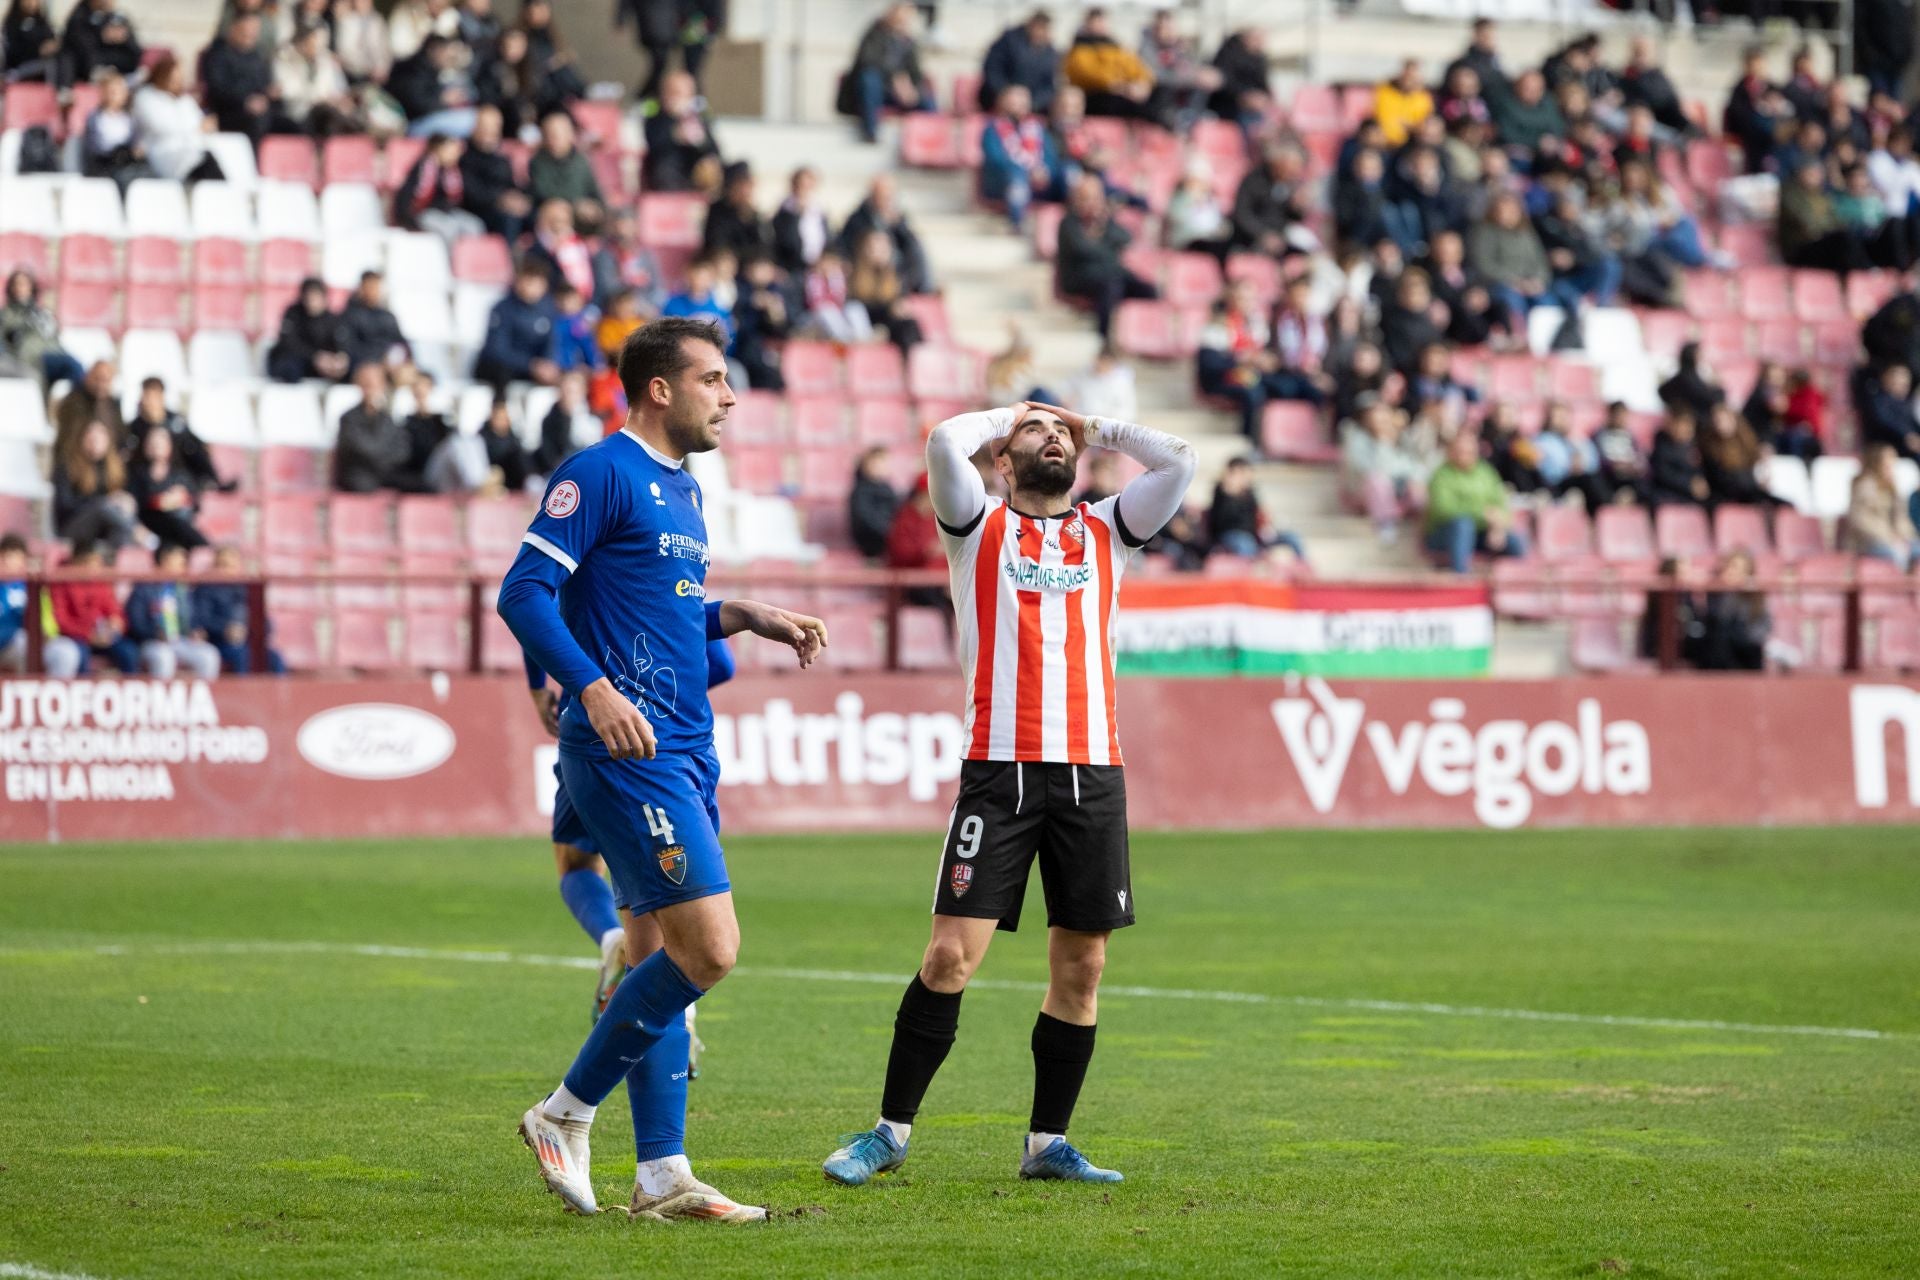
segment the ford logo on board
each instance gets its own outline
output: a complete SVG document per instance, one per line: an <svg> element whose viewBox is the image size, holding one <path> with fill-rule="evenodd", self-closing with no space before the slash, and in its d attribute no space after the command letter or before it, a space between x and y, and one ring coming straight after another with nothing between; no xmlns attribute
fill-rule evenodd
<svg viewBox="0 0 1920 1280"><path fill-rule="evenodd" d="M456 740L453 729L438 717L412 706L382 703L358 703L332 708L312 716L301 726L296 739L299 754L313 766L337 776L367 780L391 780L417 776L438 767L452 755Z"/></svg>

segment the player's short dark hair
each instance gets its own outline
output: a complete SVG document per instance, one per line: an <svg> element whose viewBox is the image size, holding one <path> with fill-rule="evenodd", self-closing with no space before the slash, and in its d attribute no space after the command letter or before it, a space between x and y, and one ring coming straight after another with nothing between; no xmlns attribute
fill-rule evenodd
<svg viewBox="0 0 1920 1280"><path fill-rule="evenodd" d="M686 317L664 317L645 324L629 336L622 346L618 361L619 378L629 405L639 405L652 379L663 378L671 382L693 364L693 357L686 347L689 341L705 342L724 352L727 344L725 335L717 323Z"/></svg>
<svg viewBox="0 0 1920 1280"><path fill-rule="evenodd" d="M165 390L165 384L163 379L157 376L148 376L141 381L141 390L144 391L156 389Z"/></svg>

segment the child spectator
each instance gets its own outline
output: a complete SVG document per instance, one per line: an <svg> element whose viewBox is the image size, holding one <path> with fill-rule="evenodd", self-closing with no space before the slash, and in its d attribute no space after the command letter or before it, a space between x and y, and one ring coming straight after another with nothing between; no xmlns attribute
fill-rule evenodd
<svg viewBox="0 0 1920 1280"><path fill-rule="evenodd" d="M1795 370L1788 381L1788 392L1783 425L1772 445L1778 452L1791 454L1809 460L1822 455L1827 434L1827 397L1806 369Z"/></svg>
<svg viewBox="0 0 1920 1280"><path fill-rule="evenodd" d="M791 328L789 301L774 260L763 251L748 256L744 263L742 285L733 311L736 335L733 354L747 373L748 385L755 389L777 391L785 389L774 344L786 338Z"/></svg>
<svg viewBox="0 0 1920 1280"><path fill-rule="evenodd" d="M145 148L138 134L138 125L131 111L132 93L125 77L115 72L102 77L99 103L87 119L81 139L81 169L86 176L112 178L123 194L134 179L153 175L153 169L147 164Z"/></svg>
<svg viewBox="0 0 1920 1280"><path fill-rule="evenodd" d="M1623 402L1614 402L1608 406L1605 420L1593 436L1593 443L1599 460L1597 468L1579 488L1586 501L1589 514L1595 514L1603 505L1646 503L1647 460L1629 425L1629 411Z"/></svg>
<svg viewBox="0 0 1920 1280"><path fill-rule="evenodd" d="M0 672L25 673L29 625L45 628L44 620L27 618L29 595L25 579L31 567L26 542L17 533L0 534ZM87 652L73 640L56 634L46 634L42 641L41 665L47 675L57 679L72 678L86 668Z"/></svg>
<svg viewBox="0 0 1920 1280"><path fill-rule="evenodd" d="M78 547L104 542L113 552L130 542L139 508L126 486L126 471L108 426L96 418L67 439L55 458L53 513L55 533Z"/></svg>
<svg viewBox="0 0 1920 1280"><path fill-rule="evenodd" d="M187 595L191 637L211 644L219 655L227 672L240 675L249 674L251 667L248 590L243 582L202 582L193 586ZM245 571L238 549L222 545L215 553L214 570L220 574L238 576ZM278 651L267 649L267 668L271 674L286 674L286 665Z"/></svg>
<svg viewBox="0 0 1920 1280"><path fill-rule="evenodd" d="M533 262L524 262L516 273L512 291L497 303L490 314L486 339L475 361L474 377L498 387L515 380L529 380L552 386L560 372L553 358L555 335L555 311L549 294L549 277L546 271Z"/></svg>
<svg viewBox="0 0 1920 1280"><path fill-rule="evenodd" d="M140 650L127 633L127 621L112 583L106 577L108 563L96 543L78 543L65 567L77 577L51 583L47 589L53 618L60 635L91 653L107 658L122 674L135 674L140 668Z"/></svg>
<svg viewBox="0 0 1920 1280"><path fill-rule="evenodd" d="M554 320L553 360L559 371L564 372L575 369L598 370L604 363L597 335L600 316L577 287L565 282L556 292L556 310Z"/></svg>
<svg viewBox="0 0 1920 1280"><path fill-rule="evenodd" d="M175 436L164 427L150 427L138 439L137 450L127 488L138 505L139 520L159 538L161 546L197 547L206 545L206 540L193 523L197 512L199 483L174 450Z"/></svg>
<svg viewBox="0 0 1920 1280"><path fill-rule="evenodd" d="M900 497L892 487L887 468L888 456L885 447L873 446L862 453L856 465L848 500L849 531L855 547L870 560L877 560L887 554L891 529L900 504Z"/></svg>
<svg viewBox="0 0 1920 1280"><path fill-rule="evenodd" d="M1250 559L1275 551L1284 552L1283 557L1305 564L1305 547L1294 533L1274 528L1270 519L1261 506L1253 487L1254 472L1251 459L1237 456L1228 462L1217 483L1207 515L1208 535L1215 550Z"/></svg>
<svg viewBox="0 0 1920 1280"><path fill-rule="evenodd" d="M518 436L509 403L503 394L496 393L482 432L487 461L492 473L489 489L513 494L523 491L532 472L530 459Z"/></svg>
<svg viewBox="0 0 1920 1280"><path fill-rule="evenodd" d="M638 290L627 289L613 293L596 329L595 338L606 366L617 365L619 354L627 339L644 324L641 296Z"/></svg>
<svg viewBox="0 0 1920 1280"><path fill-rule="evenodd" d="M837 252L827 251L822 254L806 277L804 325L831 341L848 344L869 342L874 337L873 328L864 306L851 299L848 279L843 262Z"/></svg>
<svg viewBox="0 0 1920 1280"><path fill-rule="evenodd" d="M163 544L156 554L155 572L175 575L175 580L136 583L126 600L127 637L139 646L142 661L149 673L159 679L172 679L181 665L201 680L216 679L223 663L219 650L206 639L194 637L188 589L176 578L187 571L188 555L186 548L177 544Z"/></svg>
<svg viewBox="0 0 1920 1280"><path fill-rule="evenodd" d="M1374 396L1366 396L1358 407L1359 416L1340 425L1342 482L1347 495L1361 505L1372 522L1379 541L1388 545L1398 540L1400 520L1419 514L1425 507L1427 478L1432 472L1436 461L1410 439L1401 413Z"/></svg>

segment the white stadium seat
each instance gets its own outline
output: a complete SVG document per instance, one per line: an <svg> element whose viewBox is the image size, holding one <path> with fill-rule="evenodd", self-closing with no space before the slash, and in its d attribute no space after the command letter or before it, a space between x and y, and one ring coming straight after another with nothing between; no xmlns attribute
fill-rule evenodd
<svg viewBox="0 0 1920 1280"><path fill-rule="evenodd" d="M50 487L43 475L44 470L36 454L36 443L30 440L0 436L0 495L38 499L48 495Z"/></svg>
<svg viewBox="0 0 1920 1280"><path fill-rule="evenodd" d="M190 195L192 233L201 238L226 237L244 241L253 239L256 233L252 195L245 189L227 182L207 181L193 185Z"/></svg>
<svg viewBox="0 0 1920 1280"><path fill-rule="evenodd" d="M494 388L485 384L469 384L459 392L456 410L456 427L463 434L476 434L482 430L490 413L494 397Z"/></svg>
<svg viewBox="0 0 1920 1280"><path fill-rule="evenodd" d="M38 382L28 378L0 378L0 439L47 443L51 441L51 434L46 417L42 390Z"/></svg>
<svg viewBox="0 0 1920 1280"><path fill-rule="evenodd" d="M361 403L364 397L360 389L354 384L337 384L327 388L324 394L322 414L330 432L337 437L340 418Z"/></svg>
<svg viewBox="0 0 1920 1280"><path fill-rule="evenodd" d="M130 330L123 337L120 353L120 375L123 397L137 398L140 382L150 376L162 378L166 385L170 402L183 390L188 380L186 356L177 333L159 330Z"/></svg>
<svg viewBox="0 0 1920 1280"><path fill-rule="evenodd" d="M127 227L119 189L112 179L74 177L66 179L61 198L61 223L65 234L83 233L117 238L125 236Z"/></svg>
<svg viewBox="0 0 1920 1280"><path fill-rule="evenodd" d="M196 433L207 443L257 448L262 444L255 416L253 394L246 386L232 383L208 384L195 383L189 401L189 421Z"/></svg>
<svg viewBox="0 0 1920 1280"><path fill-rule="evenodd" d="M452 348L445 341L417 340L409 334L408 339L415 366L433 377L439 387L461 377L461 371L455 360Z"/></svg>
<svg viewBox="0 0 1920 1280"><path fill-rule="evenodd" d="M1811 513L1814 505L1811 478L1805 461L1792 455L1776 455L1764 461L1764 483L1768 492L1802 512Z"/></svg>
<svg viewBox="0 0 1920 1280"><path fill-rule="evenodd" d="M387 223L378 193L372 185L361 183L335 183L324 188L320 200L320 222L325 237L330 241L337 237L362 232L384 233Z"/></svg>
<svg viewBox="0 0 1920 1280"><path fill-rule="evenodd" d="M1902 458L1895 463L1895 484L1898 495L1905 500L1920 487L1920 464L1912 459Z"/></svg>
<svg viewBox="0 0 1920 1280"><path fill-rule="evenodd" d="M200 386L232 382L249 383L257 378L246 336L237 332L214 330L200 330L193 335L188 345L188 367L192 381Z"/></svg>
<svg viewBox="0 0 1920 1280"><path fill-rule="evenodd" d="M520 410L520 436L529 449L537 448L541 439L541 429L546 417L558 400L558 388L534 385L528 388Z"/></svg>
<svg viewBox="0 0 1920 1280"><path fill-rule="evenodd" d="M321 226L317 202L311 189L303 184L264 180L258 186L257 227L260 239L286 238L312 241L320 239Z"/></svg>
<svg viewBox="0 0 1920 1280"><path fill-rule="evenodd" d="M471 353L476 352L485 340L491 311L506 291L497 286L462 282L456 286L454 293L454 326L457 342Z"/></svg>
<svg viewBox="0 0 1920 1280"><path fill-rule="evenodd" d="M130 234L144 236L164 236L179 240L192 238L193 230L185 187L180 182L156 179L138 179L130 184L126 193L126 222Z"/></svg>
<svg viewBox="0 0 1920 1280"><path fill-rule="evenodd" d="M252 191L259 182L253 144L246 135L235 133L214 133L205 139L207 147L220 168L225 181L241 190Z"/></svg>
<svg viewBox="0 0 1920 1280"><path fill-rule="evenodd" d="M46 235L59 235L63 227L57 205L58 192L64 180L57 175L34 174L8 177L4 197L0 199L0 232L23 231Z"/></svg>
<svg viewBox="0 0 1920 1280"><path fill-rule="evenodd" d="M396 294L406 289L437 290L444 294L452 285L450 261L445 241L438 236L427 233L390 230L385 233L386 274L390 290Z"/></svg>
<svg viewBox="0 0 1920 1280"><path fill-rule="evenodd" d="M100 360L118 360L117 344L105 329L78 327L69 327L61 329L60 338L62 347L84 366L89 367ZM5 201L0 199L0 207L4 207Z"/></svg>
<svg viewBox="0 0 1920 1280"><path fill-rule="evenodd" d="M316 387L305 384L271 384L261 390L257 410L262 444L270 446L294 446L310 448L330 448L335 437L334 425L323 418L320 392Z"/></svg>
<svg viewBox="0 0 1920 1280"><path fill-rule="evenodd" d="M444 290L417 289L395 290L390 295L390 305L403 333L410 343L417 341L446 344L455 337L454 318Z"/></svg>
<svg viewBox="0 0 1920 1280"><path fill-rule="evenodd" d="M384 237L374 232L340 232L328 231L322 246L322 277L329 287L350 288L357 286L363 272L384 270Z"/></svg>
<svg viewBox="0 0 1920 1280"><path fill-rule="evenodd" d="M1812 514L1825 519L1836 519L1844 517L1851 504L1851 486L1859 470L1859 459L1854 457L1824 456L1814 460L1811 470Z"/></svg>

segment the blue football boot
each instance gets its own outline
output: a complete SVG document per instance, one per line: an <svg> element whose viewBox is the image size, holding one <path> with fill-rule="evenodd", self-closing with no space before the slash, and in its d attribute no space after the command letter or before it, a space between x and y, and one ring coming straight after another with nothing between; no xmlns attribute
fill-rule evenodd
<svg viewBox="0 0 1920 1280"><path fill-rule="evenodd" d="M907 1153L907 1143L896 1144L885 1130L878 1128L856 1134L845 1135L841 1138L842 1146L823 1163L823 1174L830 1180L845 1186L862 1186L877 1175L897 1169L904 1163Z"/></svg>
<svg viewBox="0 0 1920 1280"><path fill-rule="evenodd" d="M1024 1147L1018 1175L1023 1180L1057 1180L1098 1183L1117 1183L1123 1181L1123 1174L1094 1166L1063 1137L1057 1137L1038 1153L1026 1154Z"/></svg>

